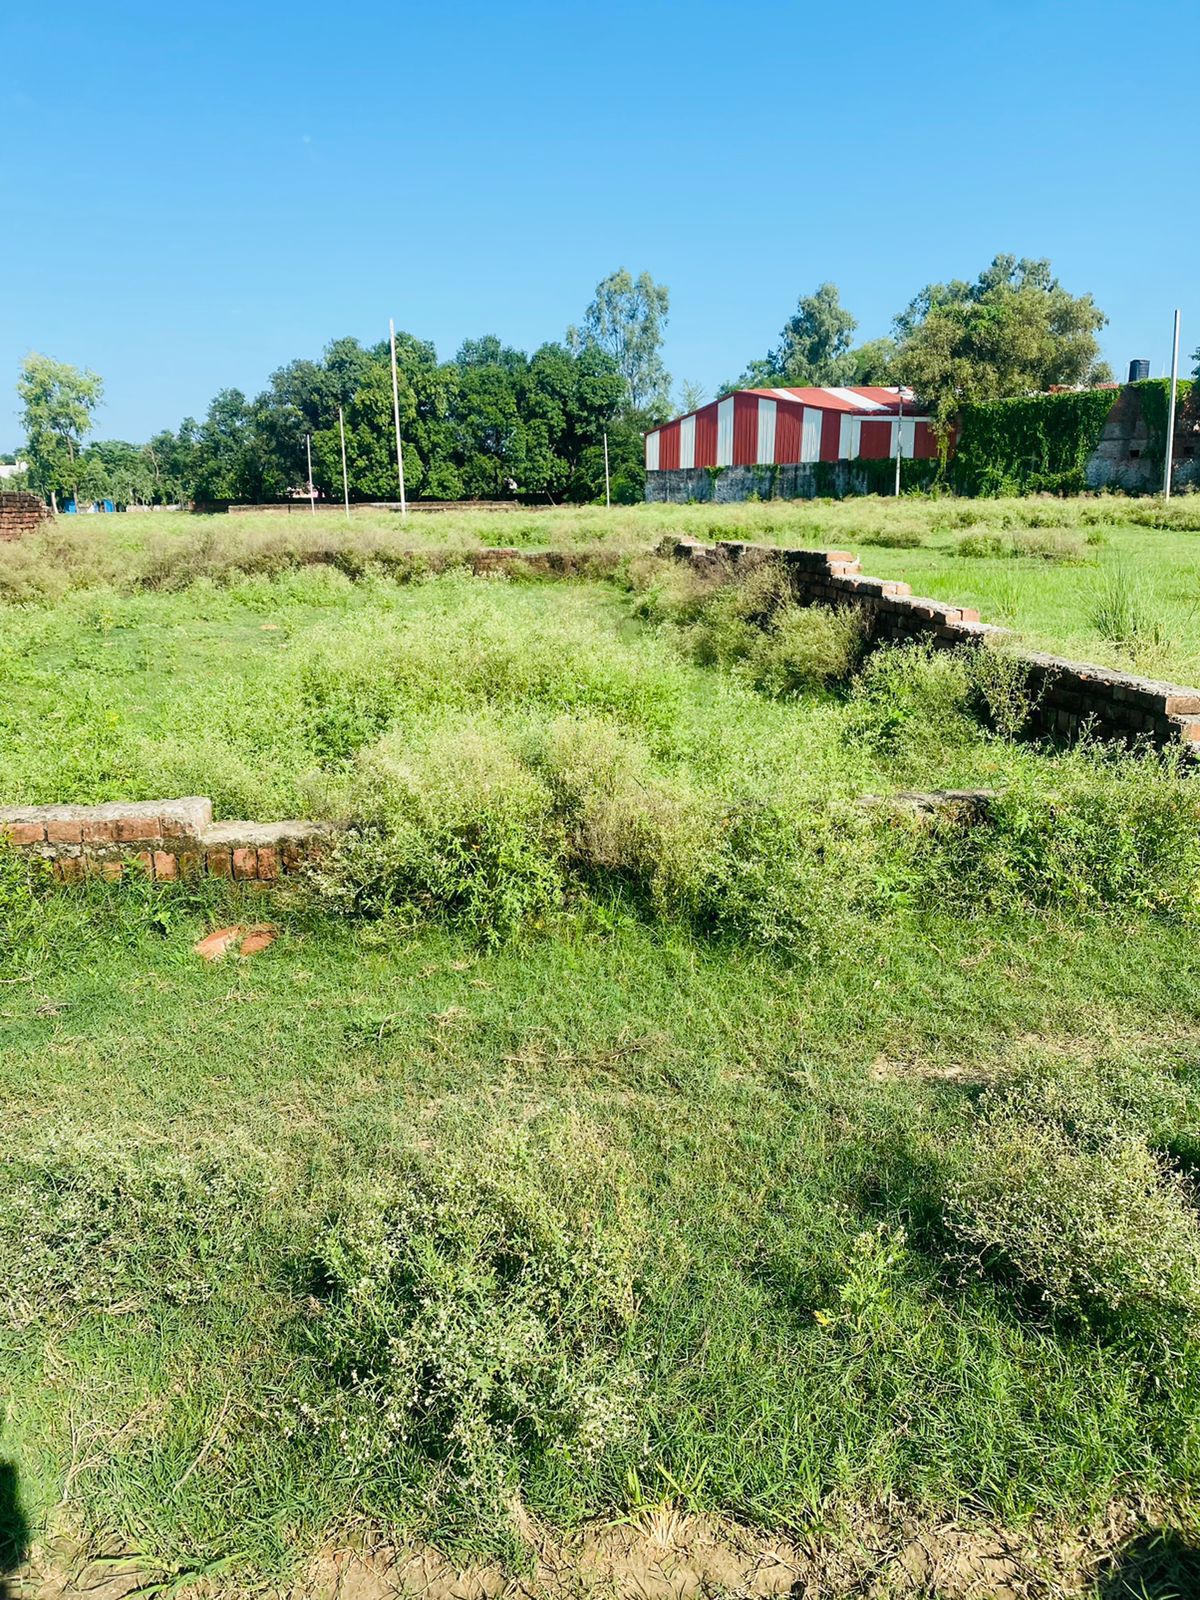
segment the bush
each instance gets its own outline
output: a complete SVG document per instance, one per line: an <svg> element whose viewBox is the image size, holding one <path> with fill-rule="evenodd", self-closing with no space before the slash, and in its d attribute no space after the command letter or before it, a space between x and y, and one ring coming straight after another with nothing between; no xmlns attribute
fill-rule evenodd
<svg viewBox="0 0 1200 1600"><path fill-rule="evenodd" d="M1059 905L1081 910L1117 908L1194 922L1200 912L1200 794L1173 757L1114 755L1105 750L1081 748L1060 754L1051 791L1043 775L1017 769L1008 787L991 802L987 822L967 830L943 829L939 843L944 892L981 905Z"/></svg>
<svg viewBox="0 0 1200 1600"><path fill-rule="evenodd" d="M318 889L336 903L365 914L397 913L410 923L430 914L443 915L491 944L557 909L564 889L557 859L562 851L548 790L518 759L503 738L466 718L451 716L389 736L363 758L359 771L357 810L368 825L347 835L313 877Z"/></svg>
<svg viewBox="0 0 1200 1600"><path fill-rule="evenodd" d="M883 647L869 656L852 686L846 737L884 754L903 755L935 742L940 746L965 743L978 737L978 727L972 712L974 697L970 660L959 652L940 651L925 642Z"/></svg>
<svg viewBox="0 0 1200 1600"><path fill-rule="evenodd" d="M635 1377L623 1343L635 1306L635 1243L640 1230L625 1197L622 1179L599 1131L578 1120L546 1120L542 1128L514 1127L509 1135L484 1134L471 1166L412 1159L328 1229L312 1266L323 1306L316 1328L316 1356L355 1401L348 1455L365 1478L403 1475L406 1455L414 1476L430 1463L439 1469L420 1497L442 1526L460 1524L494 1539L507 1520L521 1473L554 1456L567 1471L596 1459L630 1430Z"/></svg>
<svg viewBox="0 0 1200 1600"><path fill-rule="evenodd" d="M766 630L753 642L744 671L756 687L778 697L816 690L849 680L866 650L866 635L863 617L856 610L815 605L806 607L788 604L775 611Z"/></svg>
<svg viewBox="0 0 1200 1600"><path fill-rule="evenodd" d="M693 914L715 843L711 803L678 774L668 779L656 770L646 745L605 718L584 717L557 719L528 754L553 795L556 818L565 838L567 861L592 882L615 878L630 884L655 913L688 917Z"/></svg>
<svg viewBox="0 0 1200 1600"><path fill-rule="evenodd" d="M974 1141L960 1160L947 1188L945 1216L952 1233L980 1269L1012 1276L1036 1304L1087 1323L1129 1328L1147 1335L1166 1333L1200 1313L1200 1241L1190 1188L1139 1135L1120 1125L1106 1127L1087 1117L1082 1128L1072 1125L1068 1105L1057 1104L1043 1084L986 1099Z"/></svg>

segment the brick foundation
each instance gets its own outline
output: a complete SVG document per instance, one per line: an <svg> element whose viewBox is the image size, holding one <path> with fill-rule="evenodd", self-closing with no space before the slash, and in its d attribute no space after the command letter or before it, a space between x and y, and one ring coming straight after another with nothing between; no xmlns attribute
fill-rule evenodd
<svg viewBox="0 0 1200 1600"><path fill-rule="evenodd" d="M0 491L0 540L13 540L35 530L52 514L38 495L25 491Z"/></svg>
<svg viewBox="0 0 1200 1600"><path fill-rule="evenodd" d="M327 824L304 821L261 823L233 821L213 824L211 802L202 796L138 803L118 802L95 806L56 805L0 808L0 833L12 843L49 862L56 877L67 882L94 876L114 881L130 871L163 882L207 876L268 883L295 873L320 856L328 844L333 829Z"/></svg>
<svg viewBox="0 0 1200 1600"><path fill-rule="evenodd" d="M909 584L863 576L858 560L850 552L789 549L727 540L709 545L686 538L664 540L659 551L709 573L746 572L773 560L785 565L798 603L852 606L864 615L869 638L878 642L928 641L940 648L971 646L1011 637L1009 630L981 622L976 610L912 595ZM1031 730L1069 740L1088 732L1094 737L1131 744L1145 740L1161 748L1179 744L1200 758L1200 689L1135 676L1111 669L1034 652L1023 652L1019 658L1028 666L1031 695Z"/></svg>

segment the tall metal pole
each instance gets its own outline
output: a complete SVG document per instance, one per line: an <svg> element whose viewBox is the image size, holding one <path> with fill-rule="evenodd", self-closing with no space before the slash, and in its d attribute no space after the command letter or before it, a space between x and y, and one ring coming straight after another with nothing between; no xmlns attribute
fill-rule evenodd
<svg viewBox="0 0 1200 1600"><path fill-rule="evenodd" d="M311 446L311 435L306 434L306 447L308 474L308 491L310 503L310 511L315 517L315 496L312 473Z"/></svg>
<svg viewBox="0 0 1200 1600"><path fill-rule="evenodd" d="M396 350L394 320L389 318L391 366L395 436L401 515L406 518L407 512L402 443L401 437Z"/></svg>
<svg viewBox="0 0 1200 1600"><path fill-rule="evenodd" d="M347 521L351 521L348 480L347 457L344 424L343 408L339 406L338 410L343 480L345 513Z"/></svg>
<svg viewBox="0 0 1200 1600"><path fill-rule="evenodd" d="M903 443L904 433L904 386L901 382L896 387L896 392L900 399L900 408L896 415L896 481L895 494L899 499L900 491L900 454L904 447Z"/></svg>
<svg viewBox="0 0 1200 1600"><path fill-rule="evenodd" d="M1163 491L1164 500L1171 496L1173 468L1173 450L1176 410L1180 332L1180 310L1176 309L1174 315L1173 345L1170 398L1169 403Z"/></svg>
<svg viewBox="0 0 1200 1600"><path fill-rule="evenodd" d="M611 508L610 475L608 437L606 429L603 436L604 447L605 486L606 496L606 507Z"/></svg>

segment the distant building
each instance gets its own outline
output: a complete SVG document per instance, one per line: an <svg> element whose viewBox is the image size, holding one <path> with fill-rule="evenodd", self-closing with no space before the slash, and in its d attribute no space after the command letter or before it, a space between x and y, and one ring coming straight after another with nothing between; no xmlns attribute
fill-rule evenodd
<svg viewBox="0 0 1200 1600"><path fill-rule="evenodd" d="M738 500L754 494L801 498L865 488L865 471L855 472L853 464L894 459L898 443L903 459L933 459L938 455L937 441L927 416L912 414L914 396L907 388L830 386L758 388L737 391L645 434L646 499L655 501Z"/></svg>
<svg viewBox="0 0 1200 1600"><path fill-rule="evenodd" d="M0 463L0 480L12 479L27 472L29 464L19 460L14 463Z"/></svg>

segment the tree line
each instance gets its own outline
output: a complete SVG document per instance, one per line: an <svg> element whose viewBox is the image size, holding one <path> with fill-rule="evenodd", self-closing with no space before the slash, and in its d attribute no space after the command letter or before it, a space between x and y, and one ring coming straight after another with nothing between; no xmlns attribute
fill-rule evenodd
<svg viewBox="0 0 1200 1600"><path fill-rule="evenodd" d="M465 341L451 361L440 361L432 344L406 332L395 340L407 493L418 499L525 497L591 502L604 494L604 447L607 440L613 498L623 502L642 498L642 432L680 410L694 410L708 397L701 385L684 382L674 400L662 353L670 293L645 271L636 277L623 268L600 282L579 326L528 355L491 335ZM397 489L389 342L367 346L347 336L330 342L319 359L295 359L271 375L267 389L252 399L237 389L222 389L201 419L189 418L140 445L110 440L85 443L104 389L98 376L38 354L25 359L19 382L29 486L54 501L66 495L131 504L278 500L307 490L309 445L315 491L332 500L342 496L341 412L350 492L353 499L393 499ZM857 322L830 281L800 298L774 346L716 393L747 386L902 384L914 389L945 442L963 404L1111 380L1112 372L1099 358L1098 333L1107 320L1090 294L1074 295L1060 284L1047 261L999 255L976 279L926 285L895 318L890 336L854 344Z"/></svg>

